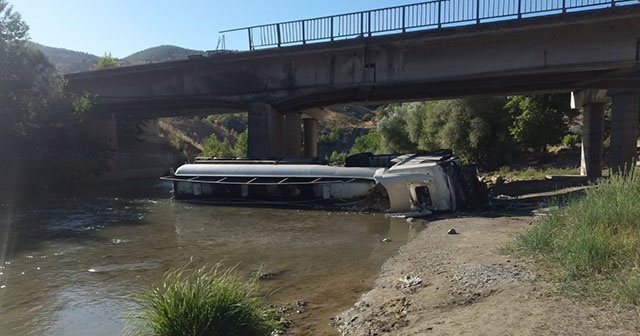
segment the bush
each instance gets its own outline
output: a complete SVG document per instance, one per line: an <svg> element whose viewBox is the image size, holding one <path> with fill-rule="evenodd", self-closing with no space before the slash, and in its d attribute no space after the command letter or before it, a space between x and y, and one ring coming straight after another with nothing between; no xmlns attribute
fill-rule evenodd
<svg viewBox="0 0 640 336"><path fill-rule="evenodd" d="M256 279L244 282L234 274L232 268L220 273L220 264L209 269L204 267L196 270L181 269L170 271L165 275L163 286L135 295L135 305L128 315L127 326L127 335L154 335L158 336L179 335L248 335L269 335L278 327L274 315L261 298L255 296L257 286Z"/></svg>
<svg viewBox="0 0 640 336"><path fill-rule="evenodd" d="M569 147L573 147L580 139L578 134L570 133L568 134L567 134L563 137L562 142L563 145Z"/></svg>
<svg viewBox="0 0 640 336"><path fill-rule="evenodd" d="M337 151L333 151L330 157L326 157L325 159L329 165L338 166L342 166L345 164L346 156L347 158L347 153L338 153Z"/></svg>

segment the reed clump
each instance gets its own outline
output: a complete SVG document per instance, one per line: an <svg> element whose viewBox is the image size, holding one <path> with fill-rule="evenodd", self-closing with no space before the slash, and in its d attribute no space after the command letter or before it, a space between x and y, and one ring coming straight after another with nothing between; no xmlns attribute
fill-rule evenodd
<svg viewBox="0 0 640 336"><path fill-rule="evenodd" d="M257 278L244 280L235 275L233 269L222 270L219 263L213 267L204 267L193 270L183 268L166 272L162 285L134 295L134 305L127 315L127 323L126 334L131 335L151 335L158 336L181 335L258 335L270 335L278 326L276 315L260 297L256 296L257 286Z"/></svg>
<svg viewBox="0 0 640 336"><path fill-rule="evenodd" d="M640 260L640 178L636 175L618 176L600 180L592 187L586 190L584 196L569 201L567 206L561 208L542 219L539 223L516 238L515 242L508 247L509 251L533 256L542 261L562 279L564 288L570 294L631 304L640 307L640 278L639 274Z"/></svg>

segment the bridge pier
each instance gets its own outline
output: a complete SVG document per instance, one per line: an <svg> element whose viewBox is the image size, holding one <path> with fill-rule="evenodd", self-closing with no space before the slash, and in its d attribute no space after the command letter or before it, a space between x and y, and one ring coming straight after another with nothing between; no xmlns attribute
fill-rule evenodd
<svg viewBox="0 0 640 336"><path fill-rule="evenodd" d="M582 149L581 160L580 175L590 177L601 177L603 165L603 147L604 125L604 103L593 103L587 104L583 107Z"/></svg>
<svg viewBox="0 0 640 336"><path fill-rule="evenodd" d="M613 173L619 173L629 171L635 164L637 157L638 126L640 114L640 92L636 91L620 91L611 93L612 101L611 142L609 153L610 166Z"/></svg>
<svg viewBox="0 0 640 336"><path fill-rule="evenodd" d="M293 113L288 113L284 116L285 124L284 134L285 144L285 155L288 157L301 157L302 139L301 121L302 117L300 113Z"/></svg>
<svg viewBox="0 0 640 336"><path fill-rule="evenodd" d="M590 177L602 177L603 160L604 120L604 105L608 98L606 90L583 90L585 91L572 92L571 99L571 107L575 109L579 109L583 112L582 145L580 175Z"/></svg>
<svg viewBox="0 0 640 336"><path fill-rule="evenodd" d="M303 117L304 137L304 157L318 158L318 120L311 117Z"/></svg>
<svg viewBox="0 0 640 336"><path fill-rule="evenodd" d="M283 115L276 110L271 105L264 103L251 103L248 108L248 147L247 151L248 157L253 159L264 158L282 157L284 153L283 148L284 141L283 136L283 127L284 119Z"/></svg>

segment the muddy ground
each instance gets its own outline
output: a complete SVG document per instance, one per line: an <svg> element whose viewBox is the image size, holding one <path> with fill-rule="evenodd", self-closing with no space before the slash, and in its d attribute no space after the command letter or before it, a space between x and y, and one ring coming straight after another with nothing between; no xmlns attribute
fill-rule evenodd
<svg viewBox="0 0 640 336"><path fill-rule="evenodd" d="M559 186L558 181L533 181L516 185L496 186L493 190L494 207L485 212L461 213L445 218L420 220L425 227L418 236L383 265L374 289L363 295L355 305L335 318L334 325L342 335L640 335L640 320L634 308L602 304L593 304L579 300L566 298L559 293L559 285L529 260L505 254L499 249L536 222L532 210L544 205L548 195L575 193L581 183L568 185L564 182L560 191L555 191ZM458 234L447 234L453 228Z"/></svg>

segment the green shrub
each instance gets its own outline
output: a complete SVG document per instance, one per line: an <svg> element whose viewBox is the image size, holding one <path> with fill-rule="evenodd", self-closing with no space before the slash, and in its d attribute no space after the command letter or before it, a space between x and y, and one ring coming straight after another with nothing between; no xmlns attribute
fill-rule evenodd
<svg viewBox="0 0 640 336"><path fill-rule="evenodd" d="M580 139L578 134L570 133L564 136L562 140L562 144L569 147L573 147Z"/></svg>
<svg viewBox="0 0 640 336"><path fill-rule="evenodd" d="M347 155L347 153L338 153L337 151L333 151L330 157L326 157L325 159L329 165L338 166L343 166L345 163Z"/></svg>
<svg viewBox="0 0 640 336"><path fill-rule="evenodd" d="M233 268L221 272L219 264L211 268L201 268L196 270L180 269L170 271L165 275L163 285L135 295L135 304L128 315L127 330L128 335L153 335L158 336L181 335L270 335L276 328L277 324L272 311L261 298L255 296L257 287L256 279L245 281L233 274Z"/></svg>

